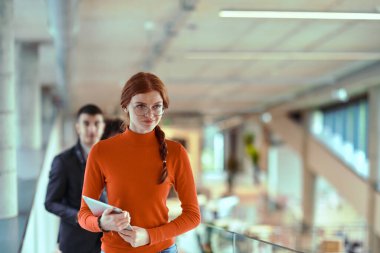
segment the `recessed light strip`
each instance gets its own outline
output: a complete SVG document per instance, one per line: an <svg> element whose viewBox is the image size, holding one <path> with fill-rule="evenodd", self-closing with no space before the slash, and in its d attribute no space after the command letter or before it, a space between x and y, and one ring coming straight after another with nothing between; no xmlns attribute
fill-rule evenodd
<svg viewBox="0 0 380 253"><path fill-rule="evenodd" d="M326 60L341 61L364 60L380 60L380 53L372 52L251 52L216 52L218 51L211 52L207 52L191 51L185 54L185 58L191 60L288 60L303 61L307 60L320 61Z"/></svg>
<svg viewBox="0 0 380 253"><path fill-rule="evenodd" d="M248 11L226 10L222 10L218 13L220 17L229 18L257 18L280 19L311 19L334 20L380 20L380 13L354 13L332 12L298 12L276 11Z"/></svg>

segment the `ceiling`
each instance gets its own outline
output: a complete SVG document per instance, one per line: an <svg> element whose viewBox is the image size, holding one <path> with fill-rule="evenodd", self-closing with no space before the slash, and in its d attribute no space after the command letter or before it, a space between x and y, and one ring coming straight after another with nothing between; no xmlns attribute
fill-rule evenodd
<svg viewBox="0 0 380 253"><path fill-rule="evenodd" d="M67 95L67 109L74 111L83 103L96 102L109 114L118 112L120 91L126 80L137 71L150 71L158 75L167 85L171 101L169 114L204 115L216 119L244 113L257 112L291 99L298 95L336 85L341 79L379 63L380 59L380 21L318 20L226 18L219 17L218 12L222 9L276 11L379 12L380 0L322 0L318 1L286 0L277 1L267 0L250 1L246 0L181 0L164 1L142 0L82 0L77 2L72 11L61 14L70 16L69 42L63 53L68 55L68 77L61 92ZM63 48L54 48L52 21L47 17L51 10L48 3L56 0L15 0L15 35L18 42L40 42L40 79L44 86L57 85L57 62L56 57Z"/></svg>

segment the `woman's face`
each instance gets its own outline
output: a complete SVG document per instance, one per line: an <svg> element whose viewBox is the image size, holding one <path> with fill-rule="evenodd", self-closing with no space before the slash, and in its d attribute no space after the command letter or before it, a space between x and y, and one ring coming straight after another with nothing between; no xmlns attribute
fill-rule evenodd
<svg viewBox="0 0 380 253"><path fill-rule="evenodd" d="M161 119L163 112L163 99L158 91L150 91L152 92L138 94L132 97L131 101L127 107L129 114L130 122L129 129L137 133L146 133L150 132L157 126Z"/></svg>

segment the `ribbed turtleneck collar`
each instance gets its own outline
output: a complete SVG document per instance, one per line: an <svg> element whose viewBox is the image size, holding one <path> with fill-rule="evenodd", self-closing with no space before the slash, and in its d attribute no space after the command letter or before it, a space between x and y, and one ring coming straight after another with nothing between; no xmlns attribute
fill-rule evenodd
<svg viewBox="0 0 380 253"><path fill-rule="evenodd" d="M128 140L131 144L140 145L145 145L149 144L149 145L157 143L157 140L155 134L155 130L152 130L151 132L143 134L134 132L128 128L127 127L123 134Z"/></svg>

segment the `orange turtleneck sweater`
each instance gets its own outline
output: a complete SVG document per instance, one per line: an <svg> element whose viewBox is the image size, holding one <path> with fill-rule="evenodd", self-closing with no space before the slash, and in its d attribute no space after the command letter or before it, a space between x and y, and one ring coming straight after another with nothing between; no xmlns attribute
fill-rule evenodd
<svg viewBox="0 0 380 253"><path fill-rule="evenodd" d="M106 187L109 204L120 208L129 212L131 217L131 225L137 226L147 229L150 237L150 244L135 248L125 241L115 232L104 233L102 239L102 250L108 253L135 252L148 253L160 251L172 245L175 241L174 237L196 227L200 221L200 213L196 193L195 185L189 160L185 149L177 142L166 140L168 151L167 160L168 176L165 182L161 184L157 183L162 167L162 162L159 156L159 146L154 131L146 134L138 134L127 129L124 133L98 143L92 148L87 161L83 190L83 195L99 200L103 188ZM96 218L91 212L83 200L78 215L79 224L84 228L93 232L100 232ZM169 222L166 201L171 185L173 185L181 202L182 214L175 219Z"/></svg>

